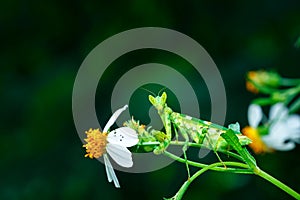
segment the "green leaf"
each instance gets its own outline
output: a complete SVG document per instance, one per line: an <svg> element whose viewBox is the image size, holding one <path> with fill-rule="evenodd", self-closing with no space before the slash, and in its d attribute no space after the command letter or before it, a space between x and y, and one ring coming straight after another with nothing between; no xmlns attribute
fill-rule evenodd
<svg viewBox="0 0 300 200"><path fill-rule="evenodd" d="M249 167L253 169L257 168L255 159L254 158L248 151L246 148L241 145L238 138L235 133L232 129L228 129L226 132L221 134L221 135L227 142L229 144L241 155L244 160L249 166Z"/></svg>
<svg viewBox="0 0 300 200"><path fill-rule="evenodd" d="M272 105L278 102L271 98L258 98L256 99L251 102L252 104L256 104L261 106Z"/></svg>

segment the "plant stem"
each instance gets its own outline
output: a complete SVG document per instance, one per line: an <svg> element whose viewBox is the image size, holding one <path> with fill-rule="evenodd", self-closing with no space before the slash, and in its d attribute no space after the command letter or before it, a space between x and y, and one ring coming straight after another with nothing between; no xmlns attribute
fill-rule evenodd
<svg viewBox="0 0 300 200"><path fill-rule="evenodd" d="M208 170L212 170L222 172L227 172L243 174L255 174L263 178L273 184L287 193L296 199L300 199L300 194L283 183L265 172L257 167L251 170L248 165L243 163L237 162L230 162L216 163L209 165L191 161L190 160L186 160L175 155L165 150L163 154L170 158L178 161L182 163L186 163L192 166L203 168L197 172L188 180L184 183L180 189L172 199L180 200L190 184L193 180L203 173ZM222 152L237 158L241 160L241 157L234 153L227 151ZM203 145L195 143L188 143L188 146L195 147L203 147ZM173 141L170 143L173 145L182 145L186 144L185 142ZM147 142L140 145L158 145L160 142ZM231 167L219 167L224 164L227 166L233 166ZM240 167L238 168L231 168L233 167Z"/></svg>
<svg viewBox="0 0 300 200"><path fill-rule="evenodd" d="M195 179L206 171L210 169L212 169L216 167L221 166L224 164L220 162L218 163L216 163L208 165L202 169L196 172L191 178L186 181L185 182L181 187L174 197L170 199L178 200L181 200L184 194L188 187Z"/></svg>
<svg viewBox="0 0 300 200"><path fill-rule="evenodd" d="M295 191L280 181L265 172L257 167L252 171L249 167L249 166L243 163L235 162L230 162L216 163L209 165L204 164L191 161L183 159L169 152L165 151L164 154L165 155L171 158L180 162L185 163L187 162L189 165L202 168L202 169L193 175L190 179L185 182L175 196L174 199L179 200L181 199L184 193L185 192L192 181L201 174L208 170L212 170L222 172L227 172L245 174L255 174L263 178L273 184L287 193L293 197L297 199L300 199L300 194L299 194ZM233 168L229 168L219 167L224 164L227 166L231 166L243 168L245 169Z"/></svg>
<svg viewBox="0 0 300 200"><path fill-rule="evenodd" d="M300 194L295 191L280 181L263 171L259 169L254 173L257 175L265 179L271 183L275 185L279 188L281 189L293 197L297 199L300 199Z"/></svg>
<svg viewBox="0 0 300 200"><path fill-rule="evenodd" d="M282 86L292 86L300 84L300 79L295 79L285 78L281 78L280 82Z"/></svg>
<svg viewBox="0 0 300 200"><path fill-rule="evenodd" d="M226 154L235 158L241 161L244 161L242 157L235 153L228 151L216 150L222 153ZM205 148L210 149L210 148L202 144L194 143L188 142L190 143L187 143L188 146L191 147ZM171 141L170 144L173 145L178 145L182 146L187 144L185 143L187 142L177 141Z"/></svg>
<svg viewBox="0 0 300 200"><path fill-rule="evenodd" d="M295 97L300 93L300 84L292 88L287 89L286 91L281 94L284 96L286 96L286 101L285 99L286 104L289 104L294 98Z"/></svg>
<svg viewBox="0 0 300 200"><path fill-rule="evenodd" d="M210 148L202 144L194 143L190 142L188 143L180 141L172 141L171 140L170 145L179 146L188 145L186 146L192 147L203 148L203 147L208 149ZM225 151L221 150L216 150L222 153L227 154L227 155L235 158L241 161L244 161L242 157L235 153L229 151L223 150ZM143 146L153 146L158 145L161 143L154 141L156 142L143 142L140 144L138 145Z"/></svg>
<svg viewBox="0 0 300 200"><path fill-rule="evenodd" d="M293 113L298 111L300 108L300 98L296 99L298 100L294 100L296 101L292 103L289 109L289 113Z"/></svg>
<svg viewBox="0 0 300 200"><path fill-rule="evenodd" d="M233 168L225 167L227 168L221 167L215 167L211 169L211 170L223 172L227 172L245 174L253 174L253 171L249 169L248 165L244 164L245 163L233 162L222 162L227 166L241 167L239 168ZM186 160L175 155L165 150L164 155L177 161L182 163L186 163L192 166L202 168L209 166L209 165L196 162L195 162L188 160L186 162ZM245 168L243 169L239 169L241 168Z"/></svg>

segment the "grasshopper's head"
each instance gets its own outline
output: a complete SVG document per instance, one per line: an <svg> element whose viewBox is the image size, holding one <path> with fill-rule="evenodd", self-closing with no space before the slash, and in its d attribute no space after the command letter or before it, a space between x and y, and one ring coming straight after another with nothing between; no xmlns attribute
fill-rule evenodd
<svg viewBox="0 0 300 200"><path fill-rule="evenodd" d="M163 96L159 96L155 97L151 95L149 95L149 100L154 107L159 111L162 111L164 108L166 104L166 101L167 95L164 91L162 95Z"/></svg>

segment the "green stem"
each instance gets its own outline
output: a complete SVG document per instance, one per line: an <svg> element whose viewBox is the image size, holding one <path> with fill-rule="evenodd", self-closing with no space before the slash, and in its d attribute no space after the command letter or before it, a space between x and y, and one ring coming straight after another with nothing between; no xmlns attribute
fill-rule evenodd
<svg viewBox="0 0 300 200"><path fill-rule="evenodd" d="M284 96L286 96L286 104L289 104L294 98L295 97L300 93L300 83L298 86L291 88L287 90L283 93L281 94Z"/></svg>
<svg viewBox="0 0 300 200"><path fill-rule="evenodd" d="M255 174L256 174L261 177L275 185L279 188L281 189L293 197L297 199L300 199L300 194L295 191L280 181L263 171L259 169L260 170L257 170Z"/></svg>
<svg viewBox="0 0 300 200"><path fill-rule="evenodd" d="M194 143L190 142L188 143L180 141L171 141L170 144L171 145L177 146L175 145L181 146L186 145L190 147L191 147L204 148L202 147L209 149L208 147L202 144ZM229 151L223 150L217 150L220 152L237 159L241 161L244 161L242 157L235 153ZM143 146L153 146L158 145L161 143L154 141L156 142L143 142L140 144L138 145Z"/></svg>
<svg viewBox="0 0 300 200"><path fill-rule="evenodd" d="M202 169L195 173L190 179L185 182L177 193L172 199L180 200L190 184L194 179L203 173L208 170L211 170L223 172L227 172L243 174L255 174L263 178L273 184L287 193L293 197L297 199L300 199L300 194L299 194L295 191L280 181L263 171L257 167L252 170L254 171L251 170L247 164L236 162L230 162L216 163L209 165L191 161L190 160L186 160L175 155L165 150L164 155L178 161L182 163L187 163L192 166L198 167ZM142 145L157 145L160 143L158 142L146 142L141 144ZM195 147L202 147L204 146L199 144L193 143L188 143L188 146ZM185 142L180 142L172 141L171 144L176 145L183 145L184 143ZM225 167L219 167L224 164L227 166L231 166L231 168L228 167L224 168ZM235 153L229 152L226 151L227 154L232 153L235 157L236 155ZM233 167L240 167L238 168L232 168ZM240 156L236 157L239 158Z"/></svg>
<svg viewBox="0 0 300 200"><path fill-rule="evenodd" d="M202 169L195 174L190 178L190 182L189 181L189 180L185 182L176 195L176 199L180 200L182 196L186 190L189 185L191 181L193 181L195 178L192 179L196 174L202 170L204 170L202 173L209 169L214 171L225 172L237 173L244 174L255 174L265 179L279 188L286 192L290 195L297 199L300 199L300 194L299 194L295 191L280 181L263 171L257 167L253 171L249 169L249 166L245 164L237 162L229 162L217 163L210 165L203 164L183 159L169 152L165 151L164 154L169 157L180 162L185 163L187 162L189 165L202 168ZM229 168L219 167L224 164L227 166L231 166L243 168L245 169L233 168ZM200 174L196 176L196 177L200 175Z"/></svg>
<svg viewBox="0 0 300 200"><path fill-rule="evenodd" d="M261 106L273 105L274 104L278 102L279 101L272 99L274 98L268 97L266 98L257 98L252 101L251 104L257 104Z"/></svg>
<svg viewBox="0 0 300 200"><path fill-rule="evenodd" d="M154 142L143 142L137 145L142 146L155 146L160 144L160 142L156 141Z"/></svg>
<svg viewBox="0 0 300 200"><path fill-rule="evenodd" d="M170 199L179 200L181 200L185 192L189 186L192 182L193 181L199 176L205 172L210 169L212 169L216 167L221 166L224 164L220 162L218 163L211 164L196 172L191 178L186 181L185 182L181 187L174 197Z"/></svg>
<svg viewBox="0 0 300 200"><path fill-rule="evenodd" d="M212 168L211 170L222 172L227 172L245 174L253 174L253 172L249 169L248 165L242 163L236 162L222 162L227 166L229 166L240 167L240 168L218 167ZM164 154L165 155L170 158L180 162L183 163L187 163L192 166L202 168L209 166L209 165L196 162L188 160L186 162L186 160L175 155L167 151L165 151ZM245 168L243 169L239 169L242 168Z"/></svg>
<svg viewBox="0 0 300 200"><path fill-rule="evenodd" d="M296 101L292 103L289 109L289 113L293 113L298 111L300 108L300 98L296 99L298 100L294 100Z"/></svg>
<svg viewBox="0 0 300 200"><path fill-rule="evenodd" d="M235 153L229 151L217 150L220 152L228 155L237 159L241 161L244 161L242 157ZM192 143L191 142L187 143L188 146L191 147L204 148L202 147L209 149L211 149L205 145L196 143ZM185 142L177 141L171 141L170 144L173 145L179 145L181 146L187 144Z"/></svg>
<svg viewBox="0 0 300 200"><path fill-rule="evenodd" d="M295 79L285 78L281 78L280 83L282 86L294 86L300 84L300 79Z"/></svg>

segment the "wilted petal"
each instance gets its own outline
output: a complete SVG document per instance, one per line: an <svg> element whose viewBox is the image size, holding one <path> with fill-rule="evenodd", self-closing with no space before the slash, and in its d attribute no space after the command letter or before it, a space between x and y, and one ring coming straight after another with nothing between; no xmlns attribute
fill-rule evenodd
<svg viewBox="0 0 300 200"><path fill-rule="evenodd" d="M126 147L122 146L116 144L108 143L106 149L108 153L113 159L115 162L121 166L126 167L131 167L133 166L132 155L131 153Z"/></svg>
<svg viewBox="0 0 300 200"><path fill-rule="evenodd" d="M114 113L109 120L105 126L103 130L104 133L108 131L108 130L115 122L121 113L127 109L128 107L128 105L125 105L125 106L115 111Z"/></svg>
<svg viewBox="0 0 300 200"><path fill-rule="evenodd" d="M248 109L248 117L249 125L252 127L256 128L258 126L262 119L263 114L262 110L260 106L255 104L250 104L249 108Z"/></svg>
<svg viewBox="0 0 300 200"><path fill-rule="evenodd" d="M132 129L128 127L122 127L117 129L116 129L112 131L108 134L107 141L110 143L117 144L125 147L129 147L133 146L137 144L139 140L138 141L138 136L136 132Z"/></svg>

